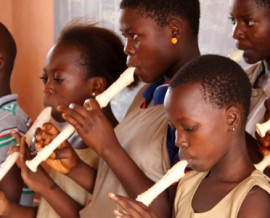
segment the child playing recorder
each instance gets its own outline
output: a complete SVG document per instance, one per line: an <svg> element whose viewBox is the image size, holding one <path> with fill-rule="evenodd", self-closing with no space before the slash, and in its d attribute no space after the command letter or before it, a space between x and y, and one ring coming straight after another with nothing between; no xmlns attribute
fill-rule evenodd
<svg viewBox="0 0 270 218"><path fill-rule="evenodd" d="M176 143L181 149L179 155L181 159L186 159L193 170L187 174L180 180L175 198L174 209L175 217L205 217L209 218L220 217L270 217L270 190L269 179L261 172L256 170L249 157L247 151L245 137L245 126L250 104L251 87L248 79L242 68L232 61L224 57L213 55L205 55L194 60L180 70L171 81L165 100L165 107L169 122L176 130ZM136 201L110 193L110 198L116 202L123 210L115 210L114 213L119 217L156 217L153 211Z"/></svg>

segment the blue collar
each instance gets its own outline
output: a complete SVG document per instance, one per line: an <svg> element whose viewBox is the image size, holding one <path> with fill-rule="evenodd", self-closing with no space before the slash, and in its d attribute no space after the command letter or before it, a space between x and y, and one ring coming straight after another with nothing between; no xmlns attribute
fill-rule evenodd
<svg viewBox="0 0 270 218"><path fill-rule="evenodd" d="M144 105L143 103L142 108L146 108L153 99L153 105L157 105L165 103L164 102L165 95L168 88L168 84L165 83L165 81L164 77L163 77L158 80L158 81L151 83L145 91L144 90L143 96L145 100Z"/></svg>

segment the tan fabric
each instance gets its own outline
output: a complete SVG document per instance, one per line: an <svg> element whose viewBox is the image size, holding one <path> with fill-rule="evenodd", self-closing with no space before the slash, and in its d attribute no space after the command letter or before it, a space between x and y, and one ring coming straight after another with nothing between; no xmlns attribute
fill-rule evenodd
<svg viewBox="0 0 270 218"><path fill-rule="evenodd" d="M146 109L140 109L139 106L143 101L143 100L139 93L132 105L133 110L129 110L128 114L122 122L115 129L116 134L120 143L139 167L148 177L154 181L159 180L164 174L170 166L169 161L166 144L167 128L167 122L163 105L154 106ZM109 200L107 196L109 192L114 192L121 195L127 196L126 192L114 174L103 160L100 160L96 182L93 195L92 203L81 211L81 217L106 218L114 217L113 212L116 207L115 203Z"/></svg>
<svg viewBox="0 0 270 218"><path fill-rule="evenodd" d="M251 105L249 114L246 126L246 131L252 135L254 138L255 136L255 127L256 123L258 123L262 122L265 111L264 102L266 99L270 97L270 84L269 84L262 89L252 89ZM262 61L258 63L249 67L245 70L249 78L252 85L253 86L256 80L259 76L263 69Z"/></svg>
<svg viewBox="0 0 270 218"><path fill-rule="evenodd" d="M182 178L178 186L174 206L176 217L177 218L236 218L243 201L248 193L255 185L260 187L270 194L269 178L261 172L255 169L250 176L243 181L229 193L215 206L210 210L206 212L200 213L194 213L192 206L192 200L195 193L199 185L207 173L201 173L193 171L189 172L186 176Z"/></svg>
<svg viewBox="0 0 270 218"><path fill-rule="evenodd" d="M71 197L79 203L86 206L87 200L92 197L91 196L88 192L72 180L64 175L53 170L50 170L50 175L59 186ZM96 153L92 150L88 148L84 149L75 149L76 152L80 158L81 159L86 163L95 168L97 168L98 162L98 157ZM44 198L41 198L41 200L38 209L37 218L61 218Z"/></svg>

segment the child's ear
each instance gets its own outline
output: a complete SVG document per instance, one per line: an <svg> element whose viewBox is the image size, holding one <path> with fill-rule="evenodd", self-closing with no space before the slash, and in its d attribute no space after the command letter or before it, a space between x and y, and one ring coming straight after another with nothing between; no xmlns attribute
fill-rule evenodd
<svg viewBox="0 0 270 218"><path fill-rule="evenodd" d="M237 127L239 123L240 116L240 112L238 108L234 106L229 106L231 107L227 108L226 113L226 118L228 126L228 129L234 131Z"/></svg>
<svg viewBox="0 0 270 218"><path fill-rule="evenodd" d="M90 92L93 96L94 97L102 93L107 87L107 83L105 78L103 77L94 77L88 80L89 84L88 87L90 88Z"/></svg>
<svg viewBox="0 0 270 218"><path fill-rule="evenodd" d="M179 43L181 38L183 29L183 25L181 20L174 18L176 19L172 18L174 19L169 20L169 25L168 25L170 29L171 33L171 38L175 38L177 40L176 43L172 43L175 44Z"/></svg>

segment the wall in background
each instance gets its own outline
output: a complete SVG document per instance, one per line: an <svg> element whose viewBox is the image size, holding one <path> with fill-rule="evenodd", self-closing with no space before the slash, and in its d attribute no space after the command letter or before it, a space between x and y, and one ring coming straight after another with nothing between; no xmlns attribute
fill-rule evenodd
<svg viewBox="0 0 270 218"><path fill-rule="evenodd" d="M202 54L213 53L227 56L229 54L235 50L234 41L231 36L232 32L232 25L229 19L229 1L219 0L201 0L201 17L199 39L199 43ZM100 26L112 29L120 34L118 26L118 13L120 0L55 0L55 37L57 37L61 28L69 21L75 18L80 18L87 21L98 22ZM122 119L133 95L137 92L138 88L132 91L125 90L111 102L113 110L117 118L120 120ZM240 64L245 65L242 61Z"/></svg>
<svg viewBox="0 0 270 218"><path fill-rule="evenodd" d="M19 102L28 114L34 119L39 114L43 107L42 102L42 84L39 78L41 74L45 62L45 58L49 48L52 47L54 34L54 21L53 0L27 0L23 1L19 0L0 0L0 6L1 10L0 17L0 21L4 23L9 29L13 35L16 41L18 52L13 75L12 76L12 91L19 94Z"/></svg>
<svg viewBox="0 0 270 218"><path fill-rule="evenodd" d="M12 79L12 91L19 93L19 101L22 106L30 115L33 119L39 114L42 109L42 84L39 79L45 62L46 55L49 49L53 44L61 29L67 22L75 18L80 17L86 21L99 22L100 26L106 27L118 32L118 13L120 0L23 0L0 0L0 6L1 10L0 17L0 21L6 24L14 36L18 47L18 54ZM229 1L219 0L201 0L201 20L199 42L202 53L214 53L224 55L228 54L235 50L234 42L231 37L232 27L231 23L228 18L229 16ZM123 117L125 108L129 103L132 96L137 90L131 92L125 91L118 96L112 103L116 116L120 119Z"/></svg>
<svg viewBox="0 0 270 218"><path fill-rule="evenodd" d="M214 53L224 55L226 55L235 50L234 42L231 36L232 30L232 25L229 19L229 1L219 0L201 0L201 16L199 42L202 53ZM119 4L120 0L55 0L55 34L57 36L61 28L69 21L75 18L81 17L84 20L96 22L100 22L100 26L109 28L119 33L118 29L118 18Z"/></svg>

